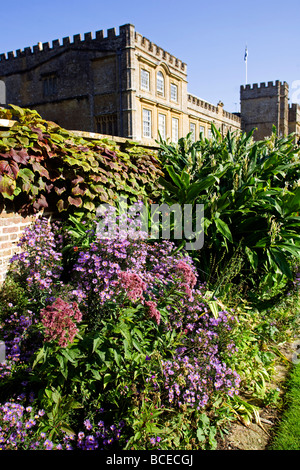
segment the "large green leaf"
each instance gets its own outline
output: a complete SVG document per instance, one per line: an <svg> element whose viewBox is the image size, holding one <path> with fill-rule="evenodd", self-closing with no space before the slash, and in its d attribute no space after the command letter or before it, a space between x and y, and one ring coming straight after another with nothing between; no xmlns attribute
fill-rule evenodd
<svg viewBox="0 0 300 470"><path fill-rule="evenodd" d="M211 187L217 180L216 176L210 175L205 178L199 182L194 183L190 185L190 187L187 191L186 203L191 203L205 190Z"/></svg>
<svg viewBox="0 0 300 470"><path fill-rule="evenodd" d="M184 186L183 182L180 177L176 172L173 166L167 164L166 169L170 176L173 181L178 188L182 189Z"/></svg>
<svg viewBox="0 0 300 470"><path fill-rule="evenodd" d="M273 247L269 247L269 249L268 250L272 258L282 273L288 277L288 279L293 279L293 276L288 262L286 257L282 251L278 248Z"/></svg>
<svg viewBox="0 0 300 470"><path fill-rule="evenodd" d="M12 199L16 186L16 181L13 179L6 175L0 175L0 193L5 197L9 199Z"/></svg>
<svg viewBox="0 0 300 470"><path fill-rule="evenodd" d="M220 233L227 239L232 243L233 243L233 240L231 232L228 225L222 220L220 218L216 218L215 221L216 226Z"/></svg>
<svg viewBox="0 0 300 470"><path fill-rule="evenodd" d="M293 244L284 242L279 242L276 247L281 250L289 252L289 253L298 258L300 258L300 246L297 246Z"/></svg>
<svg viewBox="0 0 300 470"><path fill-rule="evenodd" d="M284 203L283 209L285 216L290 215L290 214L300 212L300 187L298 187L295 191L295 193L287 198L285 198Z"/></svg>

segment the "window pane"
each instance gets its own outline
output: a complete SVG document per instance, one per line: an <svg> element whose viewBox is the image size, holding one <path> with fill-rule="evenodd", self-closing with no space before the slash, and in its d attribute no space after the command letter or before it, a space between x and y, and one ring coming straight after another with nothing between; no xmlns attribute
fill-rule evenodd
<svg viewBox="0 0 300 470"><path fill-rule="evenodd" d="M172 101L176 101L177 103L177 95L178 97L177 90L177 86L175 84L171 84L171 99Z"/></svg>
<svg viewBox="0 0 300 470"><path fill-rule="evenodd" d="M55 95L57 92L57 80L56 76L52 75L54 76L50 76L43 78L43 96L46 97L53 95Z"/></svg>
<svg viewBox="0 0 300 470"><path fill-rule="evenodd" d="M176 118L172 118L172 140L173 142L177 142L178 140L178 119Z"/></svg>
<svg viewBox="0 0 300 470"><path fill-rule="evenodd" d="M196 127L195 123L190 123L190 127L191 137L192 141L195 142L196 136Z"/></svg>
<svg viewBox="0 0 300 470"><path fill-rule="evenodd" d="M144 109L143 110L143 136L151 138L151 111Z"/></svg>
<svg viewBox="0 0 300 470"><path fill-rule="evenodd" d="M141 88L145 90L149 91L150 75L146 70L142 69L141 72Z"/></svg>
<svg viewBox="0 0 300 470"><path fill-rule="evenodd" d="M166 136L166 116L162 114L159 114L158 118L158 126L160 134L163 140L165 140Z"/></svg>
<svg viewBox="0 0 300 470"><path fill-rule="evenodd" d="M97 132L101 134L108 135L112 135L117 136L118 134L118 128L117 115L115 114L108 114L106 115L98 116L96 119L96 124Z"/></svg>
<svg viewBox="0 0 300 470"><path fill-rule="evenodd" d="M164 79L163 74L159 71L157 74L157 92L163 95L164 95Z"/></svg>

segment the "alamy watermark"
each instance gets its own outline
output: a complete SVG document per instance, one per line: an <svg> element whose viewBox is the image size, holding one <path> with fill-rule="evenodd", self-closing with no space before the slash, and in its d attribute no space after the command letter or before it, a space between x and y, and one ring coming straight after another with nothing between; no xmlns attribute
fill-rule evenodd
<svg viewBox="0 0 300 470"><path fill-rule="evenodd" d="M295 80L292 82L291 89L294 90L291 95L291 101L292 103L296 103L300 104L300 80Z"/></svg>
<svg viewBox="0 0 300 470"><path fill-rule="evenodd" d="M147 205L141 202L128 206L126 197L120 196L117 203L119 209L117 214L117 210L108 204L102 204L97 208L96 213L98 221L97 226L97 234L102 238L108 239L125 238L137 239L138 238L165 239L171 239L171 233L174 240L186 240L185 248L188 250L198 250L202 248L204 243L204 204L197 204L193 207L190 203L182 206L178 204L174 204L170 206L167 204L153 204Z"/></svg>

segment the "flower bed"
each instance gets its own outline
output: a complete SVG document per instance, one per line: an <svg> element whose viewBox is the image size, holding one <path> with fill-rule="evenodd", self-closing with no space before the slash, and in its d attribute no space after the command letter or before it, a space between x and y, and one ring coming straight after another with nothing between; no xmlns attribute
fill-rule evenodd
<svg viewBox="0 0 300 470"><path fill-rule="evenodd" d="M174 252L175 245L171 241L151 242L141 235L138 239L122 238L117 234L115 240L104 240L90 225L86 231L88 237L93 229L93 239L87 246L73 246L69 230L42 218L26 229L20 241L21 252L12 258L10 272L1 295L6 302L1 313L3 335L7 349L7 362L1 366L1 449L46 449L171 448L177 440L184 442L183 438L170 431L175 416L190 420L192 432L199 437L194 447L205 445L206 439L200 440L199 419L218 397L223 401L238 393L240 385L239 375L229 364L234 347L231 336L237 321L231 312L221 311L215 319L205 298L206 286L197 282L197 272L190 256L184 252ZM64 281L65 268L68 280Z"/></svg>

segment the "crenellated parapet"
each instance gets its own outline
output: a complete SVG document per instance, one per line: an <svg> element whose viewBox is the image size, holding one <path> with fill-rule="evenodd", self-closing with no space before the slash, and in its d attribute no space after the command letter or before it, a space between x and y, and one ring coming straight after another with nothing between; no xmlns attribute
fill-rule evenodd
<svg viewBox="0 0 300 470"><path fill-rule="evenodd" d="M298 103L291 103L293 104L289 104L289 110L288 108L289 116L289 121L297 122L300 127L300 104Z"/></svg>
<svg viewBox="0 0 300 470"><path fill-rule="evenodd" d="M291 103L293 104L289 104L289 110L296 112L300 112L300 104L298 103Z"/></svg>
<svg viewBox="0 0 300 470"><path fill-rule="evenodd" d="M105 35L103 30L96 31L94 34L92 32L88 32L83 35L79 34L75 34L72 38L68 37L64 37L62 40L58 39L53 40L51 43L47 42L41 43L40 41L37 45L0 54L0 67L3 62L7 65L10 61L15 64L21 59L25 57L33 61L36 59L39 61L44 57L46 58L68 49L88 48L93 49L115 49L121 42L125 43L126 36L131 25L119 26L119 34L117 34L115 28L108 29L106 35Z"/></svg>
<svg viewBox="0 0 300 470"><path fill-rule="evenodd" d="M186 74L186 63L180 60L151 41L135 31L135 44L141 48L155 56L158 60L163 61L168 64L180 70Z"/></svg>
<svg viewBox="0 0 300 470"><path fill-rule="evenodd" d="M216 117L223 118L233 121L239 125L240 125L241 121L241 118L237 115L224 110L223 108L223 104L219 105L216 106L193 95L189 94L188 95L188 104L190 104L194 105L196 109L204 114L211 113L216 115Z"/></svg>
<svg viewBox="0 0 300 470"><path fill-rule="evenodd" d="M278 80L274 81L276 82L271 81L267 82L255 83L251 85L250 84L242 85L241 84L240 88L241 99L251 99L262 96L274 96L278 94L278 91L288 93L288 85L286 82L282 82Z"/></svg>
<svg viewBox="0 0 300 470"><path fill-rule="evenodd" d="M171 65L185 72L186 70L186 64L174 56L135 31L133 25L127 24L119 27L119 34L116 33L116 28L109 28L105 36L103 29L95 32L96 33L88 32L83 35L79 34L75 34L72 38L68 36L61 39L56 39L51 42L40 42L36 45L0 54L0 62L15 61L23 57L39 58L50 53L56 53L66 48L83 48L85 47L98 49L105 48L110 44L113 47L121 41L127 41L130 34L134 30L134 36L135 44L148 51L155 54L158 60L162 60Z"/></svg>

